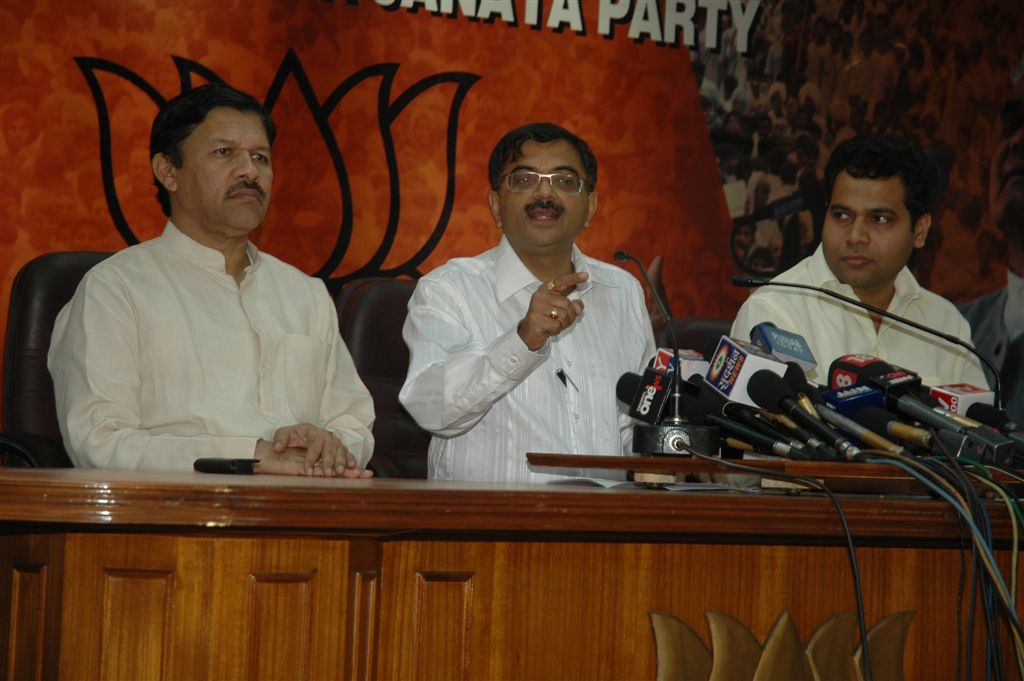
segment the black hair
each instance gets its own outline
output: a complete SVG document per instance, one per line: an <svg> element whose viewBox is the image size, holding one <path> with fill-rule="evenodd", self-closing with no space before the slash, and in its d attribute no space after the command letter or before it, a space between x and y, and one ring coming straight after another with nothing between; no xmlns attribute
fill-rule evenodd
<svg viewBox="0 0 1024 681"><path fill-rule="evenodd" d="M580 156L583 167L584 178L592 191L597 185L597 159L586 142L567 130L555 124L542 122L528 124L512 130L504 135L492 151L488 166L490 186L497 192L501 180L502 172L507 164L521 157L523 144L528 141L544 144L560 140L566 140L572 145Z"/></svg>
<svg viewBox="0 0 1024 681"><path fill-rule="evenodd" d="M904 203L910 214L911 224L915 225L920 217L931 212L939 193L939 169L934 161L926 155L918 145L904 139L875 135L861 135L842 142L832 153L826 165L824 181L826 195L830 204L837 175L845 171L853 178L882 180L898 177L904 186Z"/></svg>
<svg viewBox="0 0 1024 681"><path fill-rule="evenodd" d="M244 112L254 112L259 115L270 144L275 140L276 129L269 113L255 98L222 82L213 82L184 92L168 101L160 110L152 125L150 140L150 159L159 154L164 154L175 167L181 167L182 161L181 146L184 141L205 119L210 111L221 106ZM170 198L166 189L154 175L154 183L157 189L157 199L165 215L170 216L171 212Z"/></svg>

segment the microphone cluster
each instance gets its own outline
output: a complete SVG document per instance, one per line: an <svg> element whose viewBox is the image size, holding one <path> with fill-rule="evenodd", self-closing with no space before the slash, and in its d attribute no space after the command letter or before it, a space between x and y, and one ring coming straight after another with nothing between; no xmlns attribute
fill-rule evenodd
<svg viewBox="0 0 1024 681"><path fill-rule="evenodd" d="M897 466L952 506L973 543L975 584L984 597L971 600L972 613L979 602L990 625L1001 615L1009 625L1019 664L1024 670L1024 631L1020 624L1013 595L1006 587L993 553L986 506L977 490L996 491L1011 507L1011 520L1024 513L1016 494L983 470L988 467L1023 482L1024 478L1014 469L1024 464L1024 427L1010 419L1001 407L998 383L995 391L963 385L927 387L915 373L869 355L843 355L830 363L825 387L808 381L806 374L818 366L805 339L798 335L765 322L752 328L749 341L723 336L705 367L690 351L681 352L673 337L673 350L661 350L642 375L624 373L617 386L618 399L630 405L630 414L641 422L634 430L633 451L642 454L673 454L706 457L736 449L799 460L850 461ZM742 278L734 283L749 286L776 284L811 289L840 299L975 351L963 341L838 294L815 287ZM847 528L845 532L858 605L858 622L863 643L865 678L871 678L871 663L854 544ZM764 473L766 477L783 477L824 493L834 505L845 529L847 525L840 501L821 482L805 477ZM986 636L986 658L1001 664L1000 635ZM755 469L732 462L732 467L750 472ZM967 641L969 660L974 639ZM689 379L682 380L684 362Z"/></svg>
<svg viewBox="0 0 1024 681"><path fill-rule="evenodd" d="M634 452L641 454L686 454L693 434L702 426L718 432L700 431L701 453L717 453L718 448L708 443L726 438L756 452L798 459L863 461L865 450L885 454L927 456L942 454L1000 466L1024 465L1024 429L992 404L992 392L965 385L928 387L916 374L869 355L845 355L834 360L828 368L829 386L820 386L807 380L804 366L816 367L805 340L789 331L786 351L770 352L766 346L723 335L709 363L695 359L695 352L661 349L642 375L624 373L617 385L617 397L629 406L629 415L643 423L634 434ZM677 365L685 365L689 379L681 383L681 418L669 424L663 423ZM970 395L971 400L947 400L950 394ZM757 339L763 331L755 327L751 337ZM675 446L663 447L667 437ZM671 432L657 431L671 424ZM794 353L805 359L798 365Z"/></svg>

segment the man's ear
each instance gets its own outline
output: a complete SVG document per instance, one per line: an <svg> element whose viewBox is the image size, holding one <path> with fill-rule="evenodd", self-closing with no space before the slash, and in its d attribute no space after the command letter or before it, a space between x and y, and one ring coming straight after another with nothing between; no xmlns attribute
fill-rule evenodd
<svg viewBox="0 0 1024 681"><path fill-rule="evenodd" d="M493 190L488 193L488 202L491 214L497 227L501 230L503 227L500 212L500 205L498 191Z"/></svg>
<svg viewBox="0 0 1024 681"><path fill-rule="evenodd" d="M926 213L919 217L913 228L914 239L913 244L917 250L925 246L927 238L932 222L932 217L930 213Z"/></svg>
<svg viewBox="0 0 1024 681"><path fill-rule="evenodd" d="M585 222L584 220L583 228L587 227L597 210L598 198L596 191L591 191L587 198L588 205L587 206L587 216Z"/></svg>
<svg viewBox="0 0 1024 681"><path fill-rule="evenodd" d="M153 173L156 178L167 191L172 192L176 191L177 187L176 174L176 167L164 153L157 153L151 159L151 165Z"/></svg>

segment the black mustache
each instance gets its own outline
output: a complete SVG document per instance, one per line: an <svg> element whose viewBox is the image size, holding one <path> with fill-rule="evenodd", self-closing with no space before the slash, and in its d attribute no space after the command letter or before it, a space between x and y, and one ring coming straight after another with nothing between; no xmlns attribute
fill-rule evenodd
<svg viewBox="0 0 1024 681"><path fill-rule="evenodd" d="M230 187L227 193L229 196L237 191L241 189L256 190L262 199L266 197L266 193L260 186L258 182L249 180L243 180L238 183Z"/></svg>
<svg viewBox="0 0 1024 681"><path fill-rule="evenodd" d="M565 208L559 204L549 200L543 200L528 204L524 209L527 214L537 209L550 210L556 211L560 215L565 212Z"/></svg>

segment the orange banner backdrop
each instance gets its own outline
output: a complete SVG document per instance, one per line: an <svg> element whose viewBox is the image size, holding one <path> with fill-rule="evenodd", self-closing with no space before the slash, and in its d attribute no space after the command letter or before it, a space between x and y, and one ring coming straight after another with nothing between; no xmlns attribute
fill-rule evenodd
<svg viewBox="0 0 1024 681"><path fill-rule="evenodd" d="M48 0L0 1L0 121L0 172L5 190L0 196L0 320L5 326L10 285L19 267L41 253L60 250L115 250L159 234L165 220L156 203L148 156L149 127L159 105L188 86L219 78L268 102L278 127L272 208L255 241L262 248L311 273L340 282L362 274L422 275L451 257L474 254L495 244L500 236L486 208L486 162L500 134L527 121L550 120L564 125L589 141L600 161L598 216L580 240L585 252L605 260L624 247L648 262L658 254L666 257L665 280L676 315L728 315L745 295L726 284L733 270L725 246L730 221L686 49L630 39L624 24L610 37L598 34L598 3L581 3L582 32L547 14L565 3L544 3L533 27L526 2L509 3L516 14L479 19L465 14L479 3L447 2L451 13L430 13L427 2L395 3L390 11L374 0L325 2L321 0L91 2Z"/></svg>

